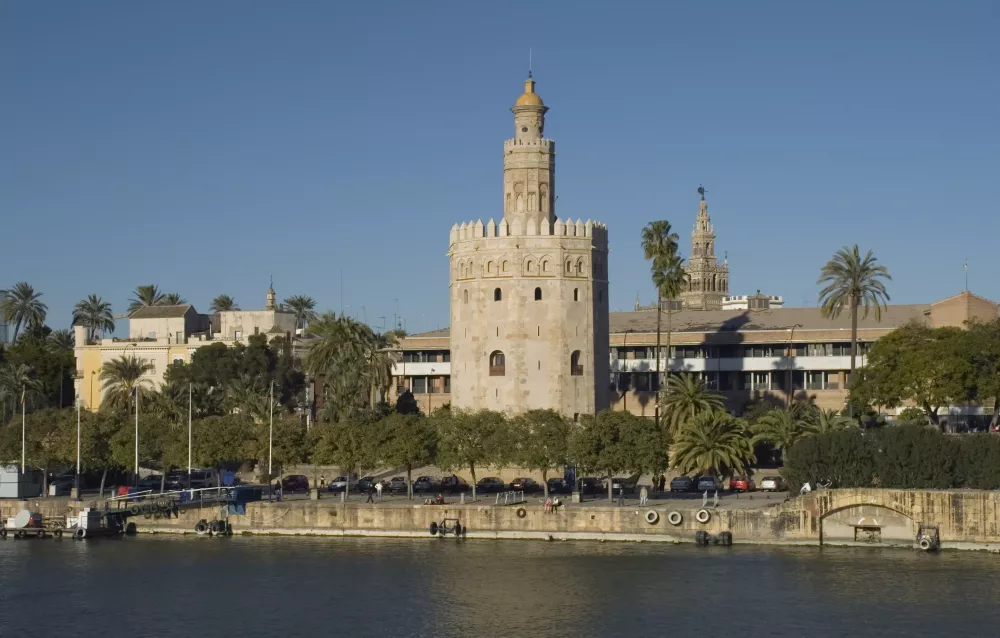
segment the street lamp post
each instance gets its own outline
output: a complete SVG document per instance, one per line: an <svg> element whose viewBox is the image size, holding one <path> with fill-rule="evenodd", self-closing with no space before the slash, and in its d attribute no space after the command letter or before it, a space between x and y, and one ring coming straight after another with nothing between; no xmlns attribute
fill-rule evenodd
<svg viewBox="0 0 1000 638"><path fill-rule="evenodd" d="M189 382L189 399L188 422L188 487L190 492L189 496L193 499L193 490L191 486L192 462L192 435L193 391L193 384Z"/></svg>
<svg viewBox="0 0 1000 638"><path fill-rule="evenodd" d="M22 385L21 401L22 407L22 449L21 470L21 474L25 475L26 453L26 413L25 404L26 386Z"/></svg>

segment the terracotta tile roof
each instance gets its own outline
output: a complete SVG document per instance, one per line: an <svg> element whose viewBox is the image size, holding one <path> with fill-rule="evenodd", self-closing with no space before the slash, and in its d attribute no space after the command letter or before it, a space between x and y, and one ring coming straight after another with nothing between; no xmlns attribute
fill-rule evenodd
<svg viewBox="0 0 1000 638"><path fill-rule="evenodd" d="M132 319L148 319L171 318L182 317L186 315L189 310L193 309L193 305L188 304L180 305L165 305L145 306L135 311L129 318Z"/></svg>

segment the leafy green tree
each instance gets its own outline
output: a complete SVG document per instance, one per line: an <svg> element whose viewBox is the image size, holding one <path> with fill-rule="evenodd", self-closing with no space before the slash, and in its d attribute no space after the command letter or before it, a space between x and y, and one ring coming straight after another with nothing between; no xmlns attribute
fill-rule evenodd
<svg viewBox="0 0 1000 638"><path fill-rule="evenodd" d="M541 472L545 498L549 497L547 480L549 471L554 468L565 466L568 462L569 448L570 422L561 414L553 410L531 410L511 420L512 438L515 442L515 460L519 466Z"/></svg>
<svg viewBox="0 0 1000 638"><path fill-rule="evenodd" d="M75 346L75 339L73 331L66 329L51 331L47 339L47 343L55 352L72 352Z"/></svg>
<svg viewBox="0 0 1000 638"><path fill-rule="evenodd" d="M213 313L227 312L241 310L232 296L224 294L221 294L214 298L210 306L210 311Z"/></svg>
<svg viewBox="0 0 1000 638"><path fill-rule="evenodd" d="M312 459L314 464L327 465L337 465L345 475L358 476L377 465L377 429L372 427L368 422L343 420L333 423L318 423L313 426L310 434L312 441Z"/></svg>
<svg viewBox="0 0 1000 638"><path fill-rule="evenodd" d="M816 427L811 414L790 406L789 408L773 410L762 416L751 428L754 435L751 443L755 444L762 441L770 442L775 449L783 452L791 447L798 439L815 433Z"/></svg>
<svg viewBox="0 0 1000 638"><path fill-rule="evenodd" d="M447 412L441 411L435 412L431 419L436 427L439 439L438 444L437 463L442 469L449 470L460 468L468 468L472 477L473 499L477 498L476 490L477 468L481 468L501 465L511 457L511 443L507 419L502 413L486 410L472 412L452 409Z"/></svg>
<svg viewBox="0 0 1000 638"><path fill-rule="evenodd" d="M10 364L27 366L31 370L32 376L41 383L29 404L29 409L46 406L59 407L73 399L72 374L75 369L74 355L72 349L59 348L51 336L53 332L46 326L35 326L24 332L5 354L5 361Z"/></svg>
<svg viewBox="0 0 1000 638"><path fill-rule="evenodd" d="M900 424L928 424L929 422L926 413L922 409L910 406L902 410L898 413L896 421Z"/></svg>
<svg viewBox="0 0 1000 638"><path fill-rule="evenodd" d="M0 367L0 399L3 403L3 412L0 416L0 421L6 420L8 408L12 418L16 411L16 407L24 404L25 408L29 405L35 406L44 402L35 400L42 396L42 383L35 376L30 368L24 364L8 363Z"/></svg>
<svg viewBox="0 0 1000 638"><path fill-rule="evenodd" d="M269 431L270 423L266 421L255 425L254 451L245 458L254 458L261 462L261 467L266 467L268 458L269 442L273 443L270 447L272 461L277 467L282 468L288 465L305 462L308 458L310 449L310 443L309 434L301 419L297 416L287 414L275 415L273 430L273 435L269 437Z"/></svg>
<svg viewBox="0 0 1000 638"><path fill-rule="evenodd" d="M168 293L163 295L160 305L182 305L188 302L177 293Z"/></svg>
<svg viewBox="0 0 1000 638"><path fill-rule="evenodd" d="M249 375L245 374L229 381L226 386L226 400L230 410L234 414L241 414L254 423L262 423L268 420L271 408L270 399L268 392L259 379Z"/></svg>
<svg viewBox="0 0 1000 638"><path fill-rule="evenodd" d="M994 429L1000 422L1000 319L995 319L988 322L973 322L969 325L967 350L974 366L976 383L976 393L978 401L985 405L992 404L993 410L991 425Z"/></svg>
<svg viewBox="0 0 1000 638"><path fill-rule="evenodd" d="M857 421L838 412L836 410L822 409L817 408L814 413L815 415L815 430L817 434L823 434L832 431L852 427L857 427L858 423Z"/></svg>
<svg viewBox="0 0 1000 638"><path fill-rule="evenodd" d="M845 309L851 312L851 379L855 378L854 374L856 367L858 314L860 308L863 317L867 317L870 311L879 322L882 310L890 298L883 282L892 280L885 266L878 264L876 258L870 249L862 259L858 246L854 244L853 248L845 247L835 253L832 259L823 266L817 284L825 286L819 294L822 316L836 319Z"/></svg>
<svg viewBox="0 0 1000 638"><path fill-rule="evenodd" d="M645 259L652 262L650 275L657 290L657 337L655 353L655 369L657 385L661 377L660 362L662 353L660 348L661 332L662 303L664 298L670 300L675 298L680 294L685 280L682 265L678 256L678 235L672 231L670 223L664 219L648 223L641 231L642 245ZM659 425L659 406L657 406L656 421ZM670 347L668 335L667 352Z"/></svg>
<svg viewBox="0 0 1000 638"><path fill-rule="evenodd" d="M246 460L254 457L257 450L257 438L254 424L242 415L226 415L222 416L212 416L201 419L192 423L192 455L196 465L219 468L237 466Z"/></svg>
<svg viewBox="0 0 1000 638"><path fill-rule="evenodd" d="M862 369L856 383L852 384L851 395L866 403L894 407L910 400L922 409L931 423L939 426L938 409L953 403L964 403L976 397L975 363L968 350L969 334L962 329L949 327L931 328L921 323L913 322L894 331L876 341L870 349L866 367Z"/></svg>
<svg viewBox="0 0 1000 638"><path fill-rule="evenodd" d="M151 381L143 376L153 370L153 365L149 362L134 355L124 355L118 358L105 362L102 366L101 374L104 399L102 406L106 405L108 409L116 411L128 411L133 402L136 392L151 388Z"/></svg>
<svg viewBox="0 0 1000 638"><path fill-rule="evenodd" d="M869 439L859 428L846 428L811 437L800 438L786 453L781 473L788 483L790 493L796 493L804 483L814 484L818 481L829 481L834 487L872 487L877 475L877 455L869 443Z"/></svg>
<svg viewBox="0 0 1000 638"><path fill-rule="evenodd" d="M115 323L111 303L103 300L99 295L90 294L87 298L76 303L73 313L73 324L87 327L87 337L89 342L97 341L106 333L115 332Z"/></svg>
<svg viewBox="0 0 1000 638"><path fill-rule="evenodd" d="M316 303L314 299L307 296L297 295L285 299L283 303L295 313L296 328L304 329L310 323L318 317L315 311Z"/></svg>
<svg viewBox="0 0 1000 638"><path fill-rule="evenodd" d="M722 395L716 392L708 390L703 380L691 373L682 373L668 378L666 390L659 397L660 402L669 430L674 433L678 432L684 424L690 422L701 412L724 409L724 399Z"/></svg>
<svg viewBox="0 0 1000 638"><path fill-rule="evenodd" d="M149 306L162 305L164 296L156 285L142 285L137 287L133 293L133 297L130 302L128 308L128 314L133 314L138 310L144 307Z"/></svg>
<svg viewBox="0 0 1000 638"><path fill-rule="evenodd" d="M720 410L701 413L690 423L681 429L674 444L673 451L673 466L684 473L695 472L710 472L717 476L727 476L736 472L743 473L755 459L746 422Z"/></svg>
<svg viewBox="0 0 1000 638"><path fill-rule="evenodd" d="M10 340L15 341L22 326L29 327L38 327L44 324L47 312L47 305L39 300L43 293L36 293L31 285L24 281L16 283L10 290L0 290L0 317L9 324L13 324L14 330Z"/></svg>
<svg viewBox="0 0 1000 638"><path fill-rule="evenodd" d="M434 463L438 445L438 432L433 422L419 415L394 413L379 422L381 444L384 448L382 455L385 462L392 466L405 467L406 471L408 497L412 499L412 469Z"/></svg>
<svg viewBox="0 0 1000 638"><path fill-rule="evenodd" d="M663 430L652 420L622 411L613 411L609 409L593 415L584 415L579 426L572 429L569 446L569 456L582 471L606 472L608 477L608 499L613 500L613 477L620 473L628 472L637 475L647 472L660 472L668 467L669 461L667 452L668 446Z"/></svg>

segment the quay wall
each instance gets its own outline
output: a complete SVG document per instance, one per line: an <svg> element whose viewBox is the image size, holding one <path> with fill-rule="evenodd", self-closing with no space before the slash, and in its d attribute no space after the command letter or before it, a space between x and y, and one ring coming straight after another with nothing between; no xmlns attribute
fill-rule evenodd
<svg viewBox="0 0 1000 638"><path fill-rule="evenodd" d="M1000 550L1000 492L967 490L951 491L921 490L840 489L822 490L769 506L710 509L711 518L705 525L696 521L697 501L660 501L647 507L569 504L550 514L536 501L507 507L484 504L409 505L396 502L376 505L344 504L336 497L278 503L259 502L248 504L244 515L232 515L228 518L234 533L308 535L429 537L429 526L446 518L457 519L466 530L466 538L523 539L577 539L676 542L694 542L696 532L703 530L713 535L730 531L734 543L817 545L889 545L912 546L921 525L937 528L943 548ZM220 507L206 507L184 510L178 517L156 519L134 518L139 531L191 533L197 520L220 518ZM0 513L7 518L24 506L45 516L61 516L75 512L83 504L61 499L40 499L22 502L0 500ZM667 514L677 510L684 520L677 526L668 523ZM651 524L645 518L650 509L658 514L658 520Z"/></svg>

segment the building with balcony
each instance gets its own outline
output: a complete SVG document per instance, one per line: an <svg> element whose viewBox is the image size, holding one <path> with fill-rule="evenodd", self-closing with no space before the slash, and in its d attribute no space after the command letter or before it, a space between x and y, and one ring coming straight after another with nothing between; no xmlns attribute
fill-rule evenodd
<svg viewBox="0 0 1000 638"><path fill-rule="evenodd" d="M707 385L723 394L730 410L740 413L757 401L766 400L781 404L791 400L813 399L820 408L841 410L846 404L850 365L850 315L846 312L836 319L823 318L819 308L768 308L753 310L682 310L671 312L668 356L666 322L663 321L661 371L697 373ZM656 313L644 311L610 312L609 387L614 408L652 417L657 389L663 385L655 376ZM396 394L409 389L423 411L430 412L450 402L449 329L413 335L401 340L394 374ZM964 326L970 320L987 321L998 317L998 305L967 291L931 304L889 305L878 322L873 315L859 319L857 367L864 366L867 350L874 341L913 320L933 327Z"/></svg>

